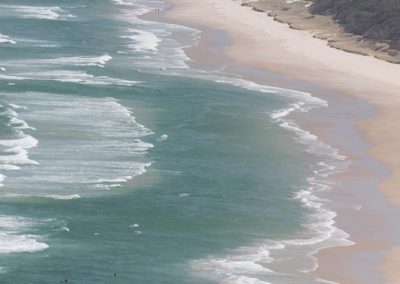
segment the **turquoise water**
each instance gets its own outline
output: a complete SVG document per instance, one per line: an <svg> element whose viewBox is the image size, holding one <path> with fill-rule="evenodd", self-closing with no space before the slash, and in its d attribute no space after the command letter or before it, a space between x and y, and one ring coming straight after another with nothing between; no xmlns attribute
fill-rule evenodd
<svg viewBox="0 0 400 284"><path fill-rule="evenodd" d="M311 283L316 278L300 270L315 264L310 253L344 238L330 222L335 214L327 209L320 210L313 192L328 169L326 162L341 159L334 150L295 126L294 122L284 119L292 111L304 111L323 103L307 94L261 86L240 79L188 69L182 47L194 42L198 32L189 28L143 21L135 16L158 7L166 7L164 2L135 1L3 1L0 5L0 172L0 283L58 283L67 279L71 283Z"/></svg>

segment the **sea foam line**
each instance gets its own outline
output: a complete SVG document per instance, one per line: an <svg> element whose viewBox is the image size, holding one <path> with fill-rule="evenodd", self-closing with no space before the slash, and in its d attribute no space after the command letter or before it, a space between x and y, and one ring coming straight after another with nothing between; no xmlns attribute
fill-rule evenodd
<svg viewBox="0 0 400 284"><path fill-rule="evenodd" d="M24 109L24 107L13 104L9 104L7 108L2 104L1 108L0 115L9 120L5 123L4 127L8 127L12 128L15 135L14 137L5 137L0 140L0 148L2 152L0 156L0 170L3 171L19 170L22 165L38 165L38 162L29 158L28 149L35 148L38 144L38 140L31 136L24 133L23 130L28 129L34 130L34 128L28 125L28 123L18 117L17 109ZM0 176L0 186L2 186L6 176L3 172Z"/></svg>
<svg viewBox="0 0 400 284"><path fill-rule="evenodd" d="M133 86L142 83L141 81L126 80L122 79L114 78L106 76L95 76L83 71L52 70L54 71L43 71L33 72L19 73L11 75L0 75L0 80L11 80L15 81L26 80L44 80L55 81L67 83L72 83L88 85L94 85L103 86L110 85L129 86Z"/></svg>
<svg viewBox="0 0 400 284"><path fill-rule="evenodd" d="M158 46L161 41L162 40L153 33L148 31L135 29L128 29L127 33L129 33L132 35L121 36L121 38L126 39L132 40L133 42L134 43L128 45L134 50L139 51L149 51L156 52Z"/></svg>
<svg viewBox="0 0 400 284"><path fill-rule="evenodd" d="M3 43L15 44L17 43L13 40L11 40L9 36L4 35L0 33L0 44Z"/></svg>
<svg viewBox="0 0 400 284"><path fill-rule="evenodd" d="M4 10L8 10L17 14L16 16L22 18L29 18L49 20L64 20L75 16L69 14L59 6L35 6L13 5L0 5L0 8Z"/></svg>
<svg viewBox="0 0 400 284"><path fill-rule="evenodd" d="M13 194L12 193L8 194L2 195L2 197L9 198L41 198L45 199L64 200L70 200L79 199L82 197L78 194L64 195L51 194L47 195L45 194L41 195L23 194Z"/></svg>
<svg viewBox="0 0 400 284"><path fill-rule="evenodd" d="M40 251L48 248L48 245L40 240L40 236L35 235L27 233L28 230L37 223L36 221L21 217L0 215L0 254L4 254L20 252L31 252Z"/></svg>
<svg viewBox="0 0 400 284"><path fill-rule="evenodd" d="M125 1L115 0L114 3L122 7L121 12L117 18L132 26L127 28L121 33L120 37L127 40L126 46L125 50L117 52L119 53L128 54L127 59L131 58L131 64L136 67L154 70L185 69L189 68L186 62L191 60L185 53L184 49L192 45L191 43L183 44L171 35L179 34L181 38L183 34L188 38L193 39L193 42L197 41L200 31L190 28L173 24L153 22L141 19L140 16L156 9L164 9L168 7L164 1L147 1L143 2L137 1L133 3ZM142 56L147 53L149 56Z"/></svg>
<svg viewBox="0 0 400 284"><path fill-rule="evenodd" d="M106 63L112 59L111 55L105 54L101 56L81 56L63 57L47 59L48 58L38 59L30 59L7 61L3 61L2 64L6 66L20 66L25 67L26 65L30 65L36 67L44 67L64 65L67 66L93 66L104 67Z"/></svg>
<svg viewBox="0 0 400 284"><path fill-rule="evenodd" d="M136 5L134 3L122 0L113 0L111 1L115 3L115 4L128 6L132 6Z"/></svg>

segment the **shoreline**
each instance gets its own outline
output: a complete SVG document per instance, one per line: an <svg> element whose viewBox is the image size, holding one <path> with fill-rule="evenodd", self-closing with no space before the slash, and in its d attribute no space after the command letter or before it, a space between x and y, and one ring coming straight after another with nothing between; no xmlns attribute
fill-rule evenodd
<svg viewBox="0 0 400 284"><path fill-rule="evenodd" d="M389 62L396 64L400 64L400 54L398 50L392 49L388 43L381 42L367 39L362 36L349 33L344 31L344 29L341 25L334 21L332 16L313 14L309 11L308 7L312 5L312 1L300 1L270 0L266 1L260 0L251 0L242 3L242 5L248 6L257 12L268 13L275 21L286 24L293 29L311 31L314 37L324 40L330 47L340 50L366 56L371 56Z"/></svg>
<svg viewBox="0 0 400 284"><path fill-rule="evenodd" d="M385 89L385 96L391 96L396 95L396 82L395 78L399 67L393 69L392 64L376 59L352 54L330 48L314 38L307 32L294 30L246 7L241 7L240 3L229 0L218 1L208 0L203 3L192 3L186 0L173 0L174 9L167 13L166 20L192 27L202 31L202 49L206 46L211 50L205 55L213 53L216 45L221 54L225 54L225 58L219 61L229 63L230 67L236 65L266 72L261 74L252 74L248 70L246 78L253 80L266 75L274 77L275 84L268 83L273 86L286 87L309 92L325 99L329 96L335 102L338 92L346 100L353 97L371 102L379 110L377 114L350 119L361 131L360 135L369 139L364 147L393 172L400 170L393 166L393 161L389 161L378 154L386 147L379 142L383 139L372 132L380 121L388 118L385 111L388 104L382 103L383 99L373 98L377 89ZM363 228L354 233L350 228L351 239L356 241L356 245L351 247L337 247L320 251L317 255L320 265L316 273L331 280L337 280L341 283L366 283L354 276L352 271L345 271L340 274L328 267L344 257L352 257L353 266L357 269L364 269L361 264L356 262L358 257L368 251L373 257L369 256L375 267L381 269L384 273L383 277L390 283L399 280L393 260L399 261L398 249L391 251L385 259L381 256L389 247L394 247L394 237L384 236L385 231L380 237L364 238L368 225L380 225L374 220L370 221L351 212L346 215L342 213L350 208L338 210L340 215L335 219L341 229L343 225L351 228L351 222L341 220L353 215L351 220L358 222L363 218ZM278 32L269 30L264 36L269 36L263 39L257 32L263 33L265 26L272 25L271 29L278 26L289 37L307 39L307 46L328 53L327 60L320 54L315 58L302 50L293 50L290 40L286 40L284 36L273 36ZM348 183L354 183L354 175L363 178L371 174L375 174L374 182L382 184L381 180L387 173L377 173L371 168L366 169L362 163L358 161L359 165L343 178ZM376 76L366 69L361 69L362 72L354 72L357 68L350 67L348 62L342 61L332 63L332 57L336 60L338 56L348 60L355 58L361 66L370 66L378 61L382 71L376 80L372 81ZM318 134L325 141L330 141L330 134L305 118L305 129ZM186 50L189 57L196 59L207 59L210 67L219 57L210 58L200 54L195 46ZM226 33L229 38L221 42L215 42L210 34L218 32L215 27L219 29L221 34ZM348 195L348 188L336 189L332 192L326 193L336 201L337 195ZM377 212L383 208L374 209L373 215L390 216L396 208L390 207L390 212ZM260 55L258 47L263 43L271 45L267 48L266 58ZM246 24L243 20L250 15L257 15L254 25ZM369 193L376 194L382 204L386 202L375 186ZM386 190L394 203L400 202L398 194L394 194ZM390 184L386 178L383 189L390 188L397 183ZM358 81L367 77L369 81L367 85ZM192 13L199 15L211 15L201 19ZM314 88L314 85L327 87L326 89ZM381 127L379 133L385 133L385 127ZM250 50L256 51L250 55L245 52ZM321 114L307 115L316 118ZM383 74L393 74L385 79ZM361 157L351 157L352 161ZM334 141L333 145L338 145L338 141ZM345 68L339 69L341 63ZM390 228L390 223L384 225ZM241 16L237 12L246 14ZM227 6L229 11L224 11ZM371 209L375 204L370 204ZM329 94L323 93L328 90ZM346 259L345 263L351 262Z"/></svg>

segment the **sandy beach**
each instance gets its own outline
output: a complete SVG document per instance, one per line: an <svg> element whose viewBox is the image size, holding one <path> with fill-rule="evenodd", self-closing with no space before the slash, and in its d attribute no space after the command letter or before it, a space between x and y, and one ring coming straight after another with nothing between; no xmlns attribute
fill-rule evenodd
<svg viewBox="0 0 400 284"><path fill-rule="evenodd" d="M344 151L352 159L353 165L351 171L340 176L342 186L330 194L333 200L349 200L349 187L359 188L351 191L353 202L370 206L352 211L337 204L339 214L337 224L350 234L352 239L356 244L350 247L343 247L324 250L317 255L320 266L315 273L322 278L343 283L376 283L382 279L386 283L400 283L400 274L396 268L400 262L400 252L396 241L399 234L394 225L395 214L399 212L400 194L397 187L400 183L400 163L396 155L400 141L400 133L396 124L400 117L400 65L390 63L375 58L349 53L329 47L325 41L314 38L310 32L291 29L286 25L275 21L265 13L257 12L248 7L243 7L239 1L225 0L206 0L202 1L170 0L174 6L165 17L170 21L194 27L203 31L203 44L211 50L216 41L211 39L209 29L219 30L229 37L223 45L223 51L229 62L263 71L275 78L265 81L281 87L295 88L323 98L330 98L330 107L335 108L335 101L344 109L359 100L365 100L374 107L373 115L349 118L344 124L355 125L360 137L364 139L360 148L353 151L367 153L374 158L362 158L345 147L347 136L338 137L325 127L333 127L321 122L316 123L318 116L325 116L324 111L317 112L303 121L306 128L319 135L322 139ZM373 267L379 274L378 278L369 277L364 271ZM385 167L384 173L367 166L376 163ZM205 64L209 61L218 61L218 57L203 55ZM340 119L334 111L328 112L331 120ZM364 186L372 186L371 191L363 190Z"/></svg>

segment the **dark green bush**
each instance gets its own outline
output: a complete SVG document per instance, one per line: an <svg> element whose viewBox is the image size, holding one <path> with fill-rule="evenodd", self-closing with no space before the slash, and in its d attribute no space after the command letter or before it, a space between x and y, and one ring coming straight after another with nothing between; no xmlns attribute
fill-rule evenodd
<svg viewBox="0 0 400 284"><path fill-rule="evenodd" d="M392 45L398 46L400 41L400 0L316 0L314 4L310 7L310 11L314 14L328 15L332 15L336 21L343 25L346 31L354 34L363 36L370 39L381 41L390 41Z"/></svg>

